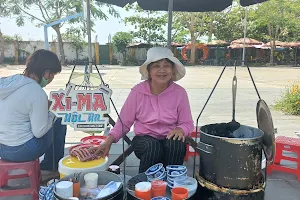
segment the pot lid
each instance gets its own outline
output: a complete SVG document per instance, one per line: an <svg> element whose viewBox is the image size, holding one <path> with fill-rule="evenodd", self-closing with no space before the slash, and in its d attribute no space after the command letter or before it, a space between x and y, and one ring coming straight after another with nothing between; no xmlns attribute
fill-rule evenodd
<svg viewBox="0 0 300 200"><path fill-rule="evenodd" d="M275 154L275 140L274 127L272 117L269 108L264 100L260 99L257 104L256 110L257 118L258 128L264 132L263 140L263 144L264 152L266 156L268 163L273 163Z"/></svg>

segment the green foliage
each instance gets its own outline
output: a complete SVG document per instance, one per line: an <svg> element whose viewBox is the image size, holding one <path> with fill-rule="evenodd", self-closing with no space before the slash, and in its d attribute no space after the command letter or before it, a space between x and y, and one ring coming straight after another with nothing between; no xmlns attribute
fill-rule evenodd
<svg viewBox="0 0 300 200"><path fill-rule="evenodd" d="M191 38L193 34L196 40L202 35L206 35L209 31L211 18L211 14L209 13L201 12L203 13L194 13L178 12L174 12L173 28L179 35L183 35L183 33L189 33Z"/></svg>
<svg viewBox="0 0 300 200"><path fill-rule="evenodd" d="M270 41L271 39L279 40L281 36L285 35L288 30L288 26L293 25L295 25L295 21L293 19L295 16L293 10L293 6L295 5L291 2L293 1L285 0L270 0L260 5L259 5L255 11L251 13L253 20L255 20L254 23L267 28L266 39Z"/></svg>
<svg viewBox="0 0 300 200"><path fill-rule="evenodd" d="M260 5L259 5L255 11L251 13L253 18L254 23L261 27L265 27L264 37L266 40L271 42L271 46L270 63L273 65L275 62L274 56L275 48L274 44L276 40L280 40L285 39L285 41L290 40L286 37L289 35L295 37L296 34L291 34L291 27L295 27L299 26L299 8L300 0L292 0L294 1L286 0L270 0Z"/></svg>
<svg viewBox="0 0 300 200"><path fill-rule="evenodd" d="M82 4L82 0L32 0L0 0L1 6L1 13L7 16L15 16L16 18L17 25L22 26L24 25L24 20L27 19L31 20L33 22L38 22L37 26L41 26L45 24L53 22L64 17L72 15L83 11ZM115 10L113 6L95 1L91 1L91 16L95 19L101 19L108 20L108 14L115 17L119 17L119 13ZM70 21L72 23L76 23L82 21L79 17ZM38 11L41 17L32 13L33 10ZM107 8L106 12L103 11L103 8Z"/></svg>
<svg viewBox="0 0 300 200"><path fill-rule="evenodd" d="M134 57L131 56L127 57L124 59L123 60L121 63L121 66L137 66L138 64L138 62L135 57Z"/></svg>
<svg viewBox="0 0 300 200"><path fill-rule="evenodd" d="M3 34L3 38L5 42L20 41L22 41L23 40L21 36L19 35L12 36L4 35Z"/></svg>
<svg viewBox="0 0 300 200"><path fill-rule="evenodd" d="M300 11L300 1L298 0L291 1L287 0L270 0L261 4L254 6L247 7L248 11L247 26L247 37L253 38L265 42L269 42L270 40L295 41L299 39L299 31L300 23L299 19ZM243 37L244 21L246 8L242 7L236 3L231 7L222 12L217 13L216 18L214 24L214 33L217 38L222 40L231 41Z"/></svg>
<svg viewBox="0 0 300 200"><path fill-rule="evenodd" d="M276 103L274 107L275 107L275 109L282 111L285 113L295 115L300 115L300 91L299 82L295 82L291 87L286 90L286 91L282 96Z"/></svg>
<svg viewBox="0 0 300 200"><path fill-rule="evenodd" d="M74 48L76 52L76 57L78 61L79 54L83 51L84 48L87 44L84 39L84 37L81 29L76 28L72 27L70 28L68 28L66 32L62 34L62 38L64 42L70 42L72 47L73 48Z"/></svg>
<svg viewBox="0 0 300 200"><path fill-rule="evenodd" d="M192 46L193 46L191 52L191 63L194 64L196 59L196 54L195 45L197 41L198 38L202 35L208 34L210 30L210 24L212 20L212 16L211 13L191 13L179 12L175 12L174 15L174 25L175 35L179 36L179 41L182 40L184 41L185 39L182 35L189 33Z"/></svg>
<svg viewBox="0 0 300 200"><path fill-rule="evenodd" d="M216 19L214 25L214 33L217 38L221 40L228 41L230 41L244 37L243 36L243 20L245 16L245 9L238 5L234 6L231 7L231 8L224 11L216 14Z"/></svg>
<svg viewBox="0 0 300 200"><path fill-rule="evenodd" d="M46 24L48 24L57 20L83 11L82 0L0 0L0 16L16 17L16 24L19 26L23 26L26 19L30 20L35 26L40 27ZM91 1L91 26L93 27L94 23L93 21L97 19L103 20L101 19L107 20L109 14L115 17L119 17L119 13L116 11L112 5L106 4L96 1ZM66 23L71 24L85 23L84 22L83 18L75 18L68 22L53 26L51 27L56 31L59 45L59 52L60 50L62 65L65 61L64 51L62 43L62 39L60 29ZM34 10L37 13L33 13Z"/></svg>
<svg viewBox="0 0 300 200"><path fill-rule="evenodd" d="M125 32L117 32L112 38L112 42L115 50L118 52L122 53L124 55L126 51L126 47L132 42L133 38L132 34Z"/></svg>
<svg viewBox="0 0 300 200"><path fill-rule="evenodd" d="M127 12L128 11L130 10L135 12L136 14L133 16L125 17L124 21L126 25L127 24L135 26L135 30L131 32L134 37L140 39L141 39L145 42L149 43L149 44L157 42L165 42L166 40L166 34L165 29L164 29L167 24L167 15L163 15L158 12L152 11L147 11L142 9L136 4L131 4L126 7Z"/></svg>

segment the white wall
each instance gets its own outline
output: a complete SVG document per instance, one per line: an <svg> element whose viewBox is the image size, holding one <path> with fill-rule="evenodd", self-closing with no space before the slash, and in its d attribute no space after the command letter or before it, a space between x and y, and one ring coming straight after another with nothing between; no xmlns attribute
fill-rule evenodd
<svg viewBox="0 0 300 200"><path fill-rule="evenodd" d="M18 47L19 45L19 49L29 54L31 54L36 50L40 49L44 49L44 42L42 41L20 41ZM71 43L64 43L64 47L65 55L66 59L71 60L76 59L76 52L74 48L72 47ZM4 46L4 55L6 58L15 56L15 42L6 42ZM59 46L57 42L55 43L50 43L49 48L54 51L60 58ZM79 52L79 59L83 59L87 57L88 57L88 46L85 46L83 52ZM92 44L92 54L94 58L95 50L95 44ZM24 55L19 55L20 58Z"/></svg>

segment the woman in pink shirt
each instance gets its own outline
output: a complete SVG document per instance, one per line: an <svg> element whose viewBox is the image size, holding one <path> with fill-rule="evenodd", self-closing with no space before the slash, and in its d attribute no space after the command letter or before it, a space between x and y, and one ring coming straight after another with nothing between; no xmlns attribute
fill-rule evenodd
<svg viewBox="0 0 300 200"><path fill-rule="evenodd" d="M133 139L132 144L135 154L140 160L139 173L145 172L148 168L157 163L162 163L165 165L182 165L184 161L184 157L186 153L186 147L185 138L192 132L194 127L188 97L185 89L173 82L182 79L186 72L183 65L173 54L169 49L161 47L153 47L147 53L147 60L140 68L140 72L144 81L133 87L120 112L120 117L124 125L122 130L122 124L119 119L115 126L111 131L105 142L99 146L97 153L104 153L105 156L109 151L112 144L118 142L121 137L129 132L132 125L134 125L135 136Z"/></svg>

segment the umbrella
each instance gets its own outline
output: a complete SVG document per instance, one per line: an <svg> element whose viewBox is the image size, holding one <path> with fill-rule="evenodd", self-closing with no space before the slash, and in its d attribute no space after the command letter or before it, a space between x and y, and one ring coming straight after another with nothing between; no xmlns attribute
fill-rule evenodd
<svg viewBox="0 0 300 200"><path fill-rule="evenodd" d="M232 4L232 0L173 0L173 11L199 12L220 11L224 10L226 8ZM145 10L164 11L168 11L169 1L170 0L96 0L105 3L116 5L120 7L124 7L126 4L130 4L136 2L138 3L141 8ZM240 0L240 4L243 6L247 6L263 2L268 0Z"/></svg>
<svg viewBox="0 0 300 200"><path fill-rule="evenodd" d="M228 7L232 4L233 0L97 0L97 1L114 5L121 7L125 6L132 3L137 2L140 7L145 10L162 11L169 11L168 22L168 47L171 48L171 39L172 17L172 11L198 12L221 11ZM243 6L247 6L268 1L266 0L240 0L240 4Z"/></svg>
<svg viewBox="0 0 300 200"><path fill-rule="evenodd" d="M233 0L96 0L105 3L112 4L118 6L123 7L127 4L137 2L141 8L145 10L164 11L168 11L168 48L171 48L171 40L172 18L172 12L175 11L198 12L221 11L231 5ZM268 1L266 0L240 0L240 4L243 6L247 6ZM195 158L194 160L194 173L195 171Z"/></svg>

